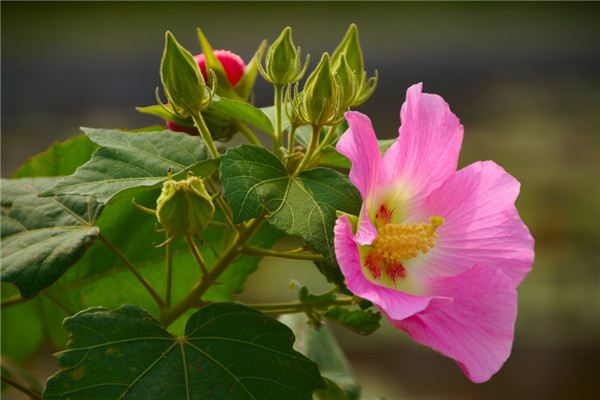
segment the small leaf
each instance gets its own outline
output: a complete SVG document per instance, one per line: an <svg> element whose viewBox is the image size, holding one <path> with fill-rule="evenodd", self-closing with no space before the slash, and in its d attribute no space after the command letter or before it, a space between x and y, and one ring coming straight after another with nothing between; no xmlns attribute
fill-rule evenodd
<svg viewBox="0 0 600 400"><path fill-rule="evenodd" d="M76 196L65 196L45 198L38 197L39 193L57 181L55 178L36 178L34 179L2 180L2 192L1 237L2 241L1 274L2 281L14 283L24 297L33 297L41 290L52 284L72 265L78 260L99 235L99 229L92 225L103 208L90 197Z"/></svg>
<svg viewBox="0 0 600 400"><path fill-rule="evenodd" d="M358 400L360 396L360 387L355 380L348 361L330 328L325 324L318 330L308 324L306 320L306 316L302 314L288 314L280 317L279 320L291 328L296 337L294 348L318 364L321 373L328 385L315 392L315 399L321 400L338 399L334 397L326 397L325 394L335 393L335 388L327 381L333 381L337 387L341 389L347 398L354 400Z"/></svg>
<svg viewBox="0 0 600 400"><path fill-rule="evenodd" d="M333 307L327 311L326 316L331 319L353 331L362 335L369 335L380 327L381 314L375 311L358 309L354 310L349 310L345 308L337 307Z"/></svg>
<svg viewBox="0 0 600 400"><path fill-rule="evenodd" d="M316 388L324 385L316 364L292 349L294 335L286 326L252 309L232 303L215 303L202 308L189 318L184 336L175 337L165 330L150 314L136 306L127 305L113 311L98 307L85 310L65 320L64 325L71 335L69 349L59 354L61 370L48 381L44 393L44 399L139 399L309 399Z"/></svg>
<svg viewBox="0 0 600 400"><path fill-rule="evenodd" d="M165 108L171 109L169 104L163 106L159 105L155 105L142 107L136 107L136 110L141 113L158 117L166 121L170 121L175 123L178 125L186 127L194 127L193 122L190 117L190 119L184 119L180 118L175 115L168 112Z"/></svg>
<svg viewBox="0 0 600 400"><path fill-rule="evenodd" d="M206 176L216 169L218 161L211 160L205 147L199 139L182 133L162 131L143 133L128 133L124 131L86 128L84 130L88 137L101 147L93 154L92 159L77 169L73 175L66 177L43 192L43 196L66 194L91 195L102 203L107 203L115 196L124 192L132 193L157 187L166 180L168 172L171 168L176 177L185 175L190 169L197 176Z"/></svg>
<svg viewBox="0 0 600 400"><path fill-rule="evenodd" d="M252 90L254 86L258 72L258 64L261 60L260 59L266 45L266 41L263 41L257 50L252 58L246 66L244 73L242 77L236 85L234 89L237 94L243 99L248 99L252 93Z"/></svg>
<svg viewBox="0 0 600 400"><path fill-rule="evenodd" d="M268 220L272 225L288 234L300 236L319 253L325 255L326 261L322 270L331 281L339 282L343 280L337 266L333 245L333 229L336 219L336 210L357 214L360 208L360 197L356 189L344 176L330 169L318 168L302 172L296 177L290 176L285 168L273 154L258 146L242 145L227 152L222 158L221 174L225 196L232 207L234 222L238 223L257 216L265 210L270 214Z"/></svg>

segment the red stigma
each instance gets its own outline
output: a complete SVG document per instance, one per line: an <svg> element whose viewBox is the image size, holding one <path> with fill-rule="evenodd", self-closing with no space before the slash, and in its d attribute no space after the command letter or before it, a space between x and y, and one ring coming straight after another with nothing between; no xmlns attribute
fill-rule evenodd
<svg viewBox="0 0 600 400"><path fill-rule="evenodd" d="M395 263L388 263L386 266L386 273L391 281L395 284L398 279L402 279L406 278L406 270L402 264L403 263L397 262L393 262Z"/></svg>
<svg viewBox="0 0 600 400"><path fill-rule="evenodd" d="M376 214L376 220L382 224L386 224L390 222L393 214L393 210L389 210L385 204L381 204Z"/></svg>
<svg viewBox="0 0 600 400"><path fill-rule="evenodd" d="M238 83L245 71L245 64L243 60L239 55L227 50L214 50L214 54L217 59L222 65L224 70L231 85L234 86ZM208 78L206 68L206 59L204 53L202 53L194 57L200 68L202 75L206 81Z"/></svg>
<svg viewBox="0 0 600 400"><path fill-rule="evenodd" d="M382 260L380 255L372 251L366 256L364 261L365 265L371 274L374 279L379 279L381 276L381 268Z"/></svg>

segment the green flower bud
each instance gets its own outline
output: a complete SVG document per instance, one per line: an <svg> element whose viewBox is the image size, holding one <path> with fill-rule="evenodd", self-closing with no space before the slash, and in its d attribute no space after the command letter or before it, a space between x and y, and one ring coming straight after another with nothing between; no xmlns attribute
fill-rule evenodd
<svg viewBox="0 0 600 400"><path fill-rule="evenodd" d="M171 32L166 32L165 47L161 64L161 79L165 93L173 110L176 115L184 118L190 115L196 114L204 110L209 106L212 99L213 90L207 86L201 73L197 63L191 54L177 42Z"/></svg>
<svg viewBox="0 0 600 400"><path fill-rule="evenodd" d="M375 76L367 79L367 75L364 68L363 56L359 40L358 28L355 24L351 24L343 39L332 55L332 65L335 76L339 74L343 63L343 56L354 75L356 89L355 90L356 94L349 106L356 106L362 104L371 96L375 89L378 81L378 75L376 70Z"/></svg>
<svg viewBox="0 0 600 400"><path fill-rule="evenodd" d="M357 81L355 76L346 59L345 55L342 54L338 67L334 75L336 79L339 88L342 107L346 110L354 103L358 94L357 91Z"/></svg>
<svg viewBox="0 0 600 400"><path fill-rule="evenodd" d="M210 195L205 188L202 179L190 175L186 180L180 181L175 181L170 177L163 185L161 193L157 200L157 204L156 213L158 221L163 225L170 237L177 235L186 236L196 235L204 231L212 220L215 209Z"/></svg>
<svg viewBox="0 0 600 400"><path fill-rule="evenodd" d="M309 60L309 56L307 56L306 61L303 68L300 55L300 47L296 48L293 42L291 29L288 25L282 32L276 41L268 48L264 67L259 63L259 70L263 78L274 85L282 87L296 82L302 78L308 66Z"/></svg>
<svg viewBox="0 0 600 400"><path fill-rule="evenodd" d="M336 81L331 70L330 59L328 54L324 53L318 65L307 79L303 89L301 103L299 103L299 113L306 123L316 126L332 125L341 119L343 111L340 99L340 92Z"/></svg>

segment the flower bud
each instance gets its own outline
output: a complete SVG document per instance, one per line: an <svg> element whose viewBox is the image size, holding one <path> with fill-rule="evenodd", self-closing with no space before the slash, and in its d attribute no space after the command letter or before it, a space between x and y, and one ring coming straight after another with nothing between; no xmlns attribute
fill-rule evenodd
<svg viewBox="0 0 600 400"><path fill-rule="evenodd" d="M214 55L222 66L228 80L233 88L239 82L243 75L245 70L245 64L242 58L238 55L228 50L213 50ZM198 65L205 81L208 81L209 77L207 74L207 63L205 54L201 53L193 57Z"/></svg>
<svg viewBox="0 0 600 400"><path fill-rule="evenodd" d="M259 62L259 69L263 78L274 85L282 87L296 82L302 78L308 66L309 60L308 55L304 67L302 67L300 53L300 47L296 48L293 42L291 27L286 27L275 42L271 45L267 51L264 69Z"/></svg>
<svg viewBox="0 0 600 400"><path fill-rule="evenodd" d="M345 55L342 54L337 70L334 74L340 93L340 102L344 110L347 110L354 102L358 94L357 89L357 81L355 76L346 59Z"/></svg>
<svg viewBox="0 0 600 400"><path fill-rule="evenodd" d="M343 112L342 105L340 101L340 92L336 81L331 71L329 55L324 53L318 65L307 79L303 88L302 93L298 94L296 88L296 93L295 98L291 101L292 109L292 118L314 126L332 125L340 121L343 116Z"/></svg>
<svg viewBox="0 0 600 400"><path fill-rule="evenodd" d="M356 89L355 90L356 93L352 102L348 106L356 106L362 104L371 96L374 91L378 81L378 75L376 70L375 76L367 79L367 75L364 69L364 65L362 52L359 40L358 29L355 24L351 24L343 39L332 55L332 66L335 76L339 73L343 63L342 58L345 57L348 66L354 75Z"/></svg>
<svg viewBox="0 0 600 400"><path fill-rule="evenodd" d="M206 85L199 68L192 55L178 43L172 33L167 32L165 46L161 66L161 78L166 96L174 111L178 116L185 117L198 113L208 107L212 98L212 90Z"/></svg>
<svg viewBox="0 0 600 400"><path fill-rule="evenodd" d="M212 220L215 209L210 195L205 188L202 179L194 176L188 176L187 180L179 181L175 181L170 177L163 185L161 193L157 200L156 214L159 222L163 225L170 237L177 235L186 236L196 235L204 231Z"/></svg>

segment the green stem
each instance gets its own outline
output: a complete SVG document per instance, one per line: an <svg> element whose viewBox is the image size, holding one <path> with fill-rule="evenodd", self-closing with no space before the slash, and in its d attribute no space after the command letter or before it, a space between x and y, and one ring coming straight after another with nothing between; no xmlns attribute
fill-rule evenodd
<svg viewBox="0 0 600 400"><path fill-rule="evenodd" d="M165 253L166 271L166 283L165 304L166 308L169 308L171 304L172 280L173 265L172 264L172 242L170 241L165 245L166 255Z"/></svg>
<svg viewBox="0 0 600 400"><path fill-rule="evenodd" d="M0 304L1 309L2 308L7 307L18 304L26 302L32 299L23 297L22 296L18 294L2 300Z"/></svg>
<svg viewBox="0 0 600 400"><path fill-rule="evenodd" d="M274 101L276 109L276 119L275 136L273 142L273 149L275 154L281 156L282 136L282 117L283 95L283 86L275 85L275 96Z"/></svg>
<svg viewBox="0 0 600 400"><path fill-rule="evenodd" d="M204 260L196 244L193 239L190 235L186 235L185 238L189 248L195 259L197 263L200 268L202 275L204 276L208 275L208 271Z"/></svg>
<svg viewBox="0 0 600 400"><path fill-rule="evenodd" d="M262 144L253 131L245 124L240 122L236 125L240 131L248 141L250 143L255 145L262 146Z"/></svg>
<svg viewBox="0 0 600 400"><path fill-rule="evenodd" d="M188 310L201 302L201 298L217 279L237 257L242 251L245 243L250 239L260 226L265 219L265 215L261 215L250 222L244 229L239 231L220 257L215 263L211 271L197 282L185 298L171 309L165 311L162 316L161 320L164 326L167 326L176 320Z"/></svg>
<svg viewBox="0 0 600 400"><path fill-rule="evenodd" d="M194 123L207 147L213 158L218 159L220 155L213 140L209 130L203 118L201 113L196 114L192 116Z"/></svg>
<svg viewBox="0 0 600 400"><path fill-rule="evenodd" d="M313 302L304 303L300 302L286 303L251 304L245 304L246 306L254 308L262 312L270 314L283 314L304 312L313 308L321 306L346 305L354 304L357 301L351 297L340 297L333 301Z"/></svg>
<svg viewBox="0 0 600 400"><path fill-rule="evenodd" d="M334 125L329 128L328 131L323 140L317 148L314 153L314 155L319 155L322 151L330 142L336 130L339 125L338 123L338 125ZM309 160L308 165L309 168L314 162L314 160Z"/></svg>
<svg viewBox="0 0 600 400"><path fill-rule="evenodd" d="M160 308L164 308L164 302L157 293L126 256L116 246L101 234L99 236L100 241L120 259L121 261L133 274L144 287L155 301Z"/></svg>
<svg viewBox="0 0 600 400"><path fill-rule="evenodd" d="M320 126L313 126L313 129L310 141L309 146L303 158L293 175L296 176L306 168L316 149L319 141L319 137L321 128Z"/></svg>
<svg viewBox="0 0 600 400"><path fill-rule="evenodd" d="M324 256L315 253L307 252L300 252L304 249L280 251L270 249L266 249L250 246L246 245L248 246L244 246L244 253L249 255L262 256L267 256L283 258L303 260L308 260L319 261L324 260Z"/></svg>
<svg viewBox="0 0 600 400"><path fill-rule="evenodd" d="M28 396L32 399L42 399L42 397L41 393L36 392L13 379L9 377L2 375L1 377L1 381L14 388L20 391Z"/></svg>
<svg viewBox="0 0 600 400"><path fill-rule="evenodd" d="M291 126L288 138L288 155L290 155L293 153L295 142L295 136L297 128L297 126L293 125Z"/></svg>

